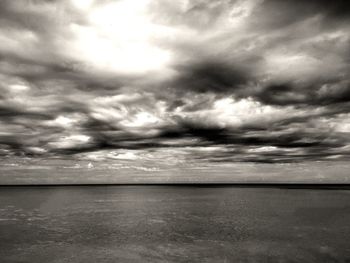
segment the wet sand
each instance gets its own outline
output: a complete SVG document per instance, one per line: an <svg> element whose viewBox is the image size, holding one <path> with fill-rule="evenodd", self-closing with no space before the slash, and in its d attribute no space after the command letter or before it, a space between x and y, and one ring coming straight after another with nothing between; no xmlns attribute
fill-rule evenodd
<svg viewBox="0 0 350 263"><path fill-rule="evenodd" d="M350 190L296 189L243 187L177 186L149 186L142 186L18 187L0 187L0 254L1 262L175 262L350 262Z"/></svg>

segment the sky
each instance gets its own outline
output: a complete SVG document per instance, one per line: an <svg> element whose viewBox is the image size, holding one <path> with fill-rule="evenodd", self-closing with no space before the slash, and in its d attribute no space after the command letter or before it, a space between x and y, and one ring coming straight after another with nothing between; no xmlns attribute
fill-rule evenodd
<svg viewBox="0 0 350 263"><path fill-rule="evenodd" d="M245 174L255 173L254 180L318 180L319 172L325 164L334 168L320 177L331 181L335 173L342 174L336 181L347 181L346 169L350 154L350 6L347 0L217 0L95 0L1 0L0 5L0 158L0 182L20 182L31 171L46 170L45 176L31 181L40 182L50 176L46 169L70 169L87 174L88 162L91 169L106 169L125 172L128 179L140 172L158 174L160 181L178 177L183 173L195 174L189 180L206 180L197 174L205 174L215 181L215 171L226 175L225 180L245 180L237 171L244 167ZM265 171L280 171L278 175L260 172L260 166ZM309 171L307 176L299 170L300 165ZM76 175L76 181L84 180ZM90 180L94 180L94 175L89 175Z"/></svg>

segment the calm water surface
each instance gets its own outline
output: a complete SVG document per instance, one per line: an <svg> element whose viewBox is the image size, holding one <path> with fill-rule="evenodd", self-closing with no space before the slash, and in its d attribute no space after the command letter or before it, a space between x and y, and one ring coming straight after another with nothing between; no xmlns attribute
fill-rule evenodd
<svg viewBox="0 0 350 263"><path fill-rule="evenodd" d="M350 262L350 190L319 190L297 189L218 187L154 186L110 186L106 187L24 187L12 188L0 187L0 261L5 263L10 262L135 262Z"/></svg>

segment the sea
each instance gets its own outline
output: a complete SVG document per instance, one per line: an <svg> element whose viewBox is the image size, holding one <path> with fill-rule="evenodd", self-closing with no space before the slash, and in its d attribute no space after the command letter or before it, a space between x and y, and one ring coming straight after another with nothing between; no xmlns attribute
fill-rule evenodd
<svg viewBox="0 0 350 263"><path fill-rule="evenodd" d="M0 187L0 262L4 263L17 262L43 263L74 262L89 263L106 262L250 262L350 262L350 190L346 189L301 188L198 185L117 185L113 186L46 186Z"/></svg>

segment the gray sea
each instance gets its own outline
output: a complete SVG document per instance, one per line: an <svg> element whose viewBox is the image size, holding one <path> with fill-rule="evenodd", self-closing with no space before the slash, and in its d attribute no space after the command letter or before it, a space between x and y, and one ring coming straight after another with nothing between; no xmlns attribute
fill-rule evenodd
<svg viewBox="0 0 350 263"><path fill-rule="evenodd" d="M350 190L294 189L268 188L193 186L150 186L143 186L5 187L0 187L0 262L29 262L38 263L79 262L83 263L108 262L318 262L350 262Z"/></svg>

